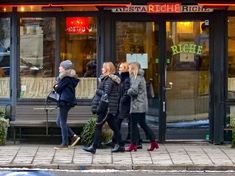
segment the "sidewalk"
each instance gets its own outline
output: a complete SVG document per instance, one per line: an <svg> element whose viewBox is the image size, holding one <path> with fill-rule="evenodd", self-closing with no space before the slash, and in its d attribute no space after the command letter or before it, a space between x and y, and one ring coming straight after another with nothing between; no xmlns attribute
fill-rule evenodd
<svg viewBox="0 0 235 176"><path fill-rule="evenodd" d="M147 151L148 144L144 144L143 149L138 150L137 152L111 153L111 149L97 149L95 156L82 150L83 146L78 145L74 149L64 150L54 150L54 145L19 144L15 145L11 144L4 146L0 146L0 168L32 168L65 169L79 170L88 169L107 169L130 170L135 170L139 169L144 170L235 170L235 149L233 149L228 145L214 145L206 143L169 143L165 144L160 144L160 148L152 152Z"/></svg>

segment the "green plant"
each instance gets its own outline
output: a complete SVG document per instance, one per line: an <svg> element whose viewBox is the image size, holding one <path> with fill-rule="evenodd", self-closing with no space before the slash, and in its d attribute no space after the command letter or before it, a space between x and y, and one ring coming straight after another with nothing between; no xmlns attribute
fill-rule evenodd
<svg viewBox="0 0 235 176"><path fill-rule="evenodd" d="M85 145L91 145L93 141L93 137L95 132L96 122L96 118L92 118L84 125L81 135L81 143ZM107 124L105 123L102 129L101 141L103 142L107 142L107 141L111 140L112 136L112 132L109 128Z"/></svg>
<svg viewBox="0 0 235 176"><path fill-rule="evenodd" d="M230 119L230 125L232 129L232 146L234 149L235 145L235 117L231 116Z"/></svg>
<svg viewBox="0 0 235 176"><path fill-rule="evenodd" d="M6 143L7 134L7 130L9 125L9 121L8 120L4 118L5 114L4 110L1 109L0 112L0 145L5 145Z"/></svg>

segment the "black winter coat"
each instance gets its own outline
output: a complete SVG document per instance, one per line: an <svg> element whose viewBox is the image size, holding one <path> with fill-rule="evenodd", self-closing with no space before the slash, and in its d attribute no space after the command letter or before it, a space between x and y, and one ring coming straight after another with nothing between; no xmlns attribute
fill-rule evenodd
<svg viewBox="0 0 235 176"><path fill-rule="evenodd" d="M64 106L62 105L69 106L73 106L77 104L75 93L75 89L79 81L79 80L75 74L72 73L76 73L74 71L70 72L70 70L68 70L61 76L60 77L58 81L54 86L55 91L60 95L60 98L58 104L60 106Z"/></svg>
<svg viewBox="0 0 235 176"><path fill-rule="evenodd" d="M129 72L124 72L120 74L121 82L121 87L120 85L121 89L121 95L119 105L119 113L118 118L122 119L127 118L130 112L130 103L131 99L129 95L128 96L127 92L130 87L130 81Z"/></svg>
<svg viewBox="0 0 235 176"><path fill-rule="evenodd" d="M109 103L108 107L109 109L109 113L115 115L117 114L118 110L118 105L120 94L120 79L118 76L114 75L111 75L107 76L101 76L100 79L101 80L98 86L94 97L91 104L92 111L95 115L97 112L97 108L100 102L102 95L107 95Z"/></svg>

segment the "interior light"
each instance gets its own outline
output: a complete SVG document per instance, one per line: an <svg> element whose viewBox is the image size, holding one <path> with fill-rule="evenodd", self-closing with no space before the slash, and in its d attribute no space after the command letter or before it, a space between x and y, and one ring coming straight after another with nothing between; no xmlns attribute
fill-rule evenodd
<svg viewBox="0 0 235 176"><path fill-rule="evenodd" d="M22 6L20 9L21 12L24 12L25 10L24 6L23 8Z"/></svg>

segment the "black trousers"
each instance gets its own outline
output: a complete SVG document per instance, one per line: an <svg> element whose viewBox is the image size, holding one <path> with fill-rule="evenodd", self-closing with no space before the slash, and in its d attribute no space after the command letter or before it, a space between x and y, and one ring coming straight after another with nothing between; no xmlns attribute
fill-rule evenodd
<svg viewBox="0 0 235 176"><path fill-rule="evenodd" d="M108 113L107 118L105 112L104 114L99 114L97 117L97 123L96 127L95 132L93 143L93 147L97 148L99 146L101 138L102 130L102 126L103 128L104 123L102 123L102 121L104 122L108 121L107 122L109 126L113 131L114 138L117 140L117 144L121 145L119 146L124 146L124 144L122 140L121 135L119 130L118 125L116 121L116 117L111 114L109 114ZM106 117L106 119L107 120L103 121L105 117Z"/></svg>
<svg viewBox="0 0 235 176"><path fill-rule="evenodd" d="M130 116L129 114L127 119L128 121L128 130L126 139L128 139L126 140L130 139L131 127L131 123ZM121 126L124 119L118 118L117 118L116 122L118 126L120 132L121 134ZM138 125L137 127L137 131L138 143L136 144L141 145L142 141L140 138L140 135ZM112 142L114 143L118 143L115 141L117 141L113 135L112 140Z"/></svg>
<svg viewBox="0 0 235 176"><path fill-rule="evenodd" d="M131 113L131 143L137 145L139 140L138 130L138 126L136 125L140 124L139 125L144 131L147 137L148 139L149 137L150 141L155 140L156 138L153 132L149 127L146 122L146 120L145 113Z"/></svg>

